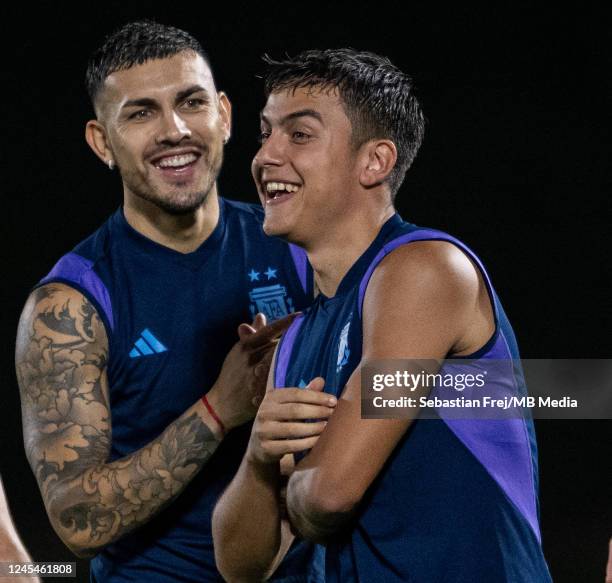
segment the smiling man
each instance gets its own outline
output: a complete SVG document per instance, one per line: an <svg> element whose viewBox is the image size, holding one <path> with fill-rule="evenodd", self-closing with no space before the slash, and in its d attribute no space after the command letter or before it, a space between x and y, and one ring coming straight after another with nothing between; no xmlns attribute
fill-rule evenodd
<svg viewBox="0 0 612 583"><path fill-rule="evenodd" d="M21 392L26 453L38 481L50 521L61 539L79 556L92 556L92 578L96 581L221 581L214 562L210 525L213 503L236 471L248 440L249 426L238 428L254 416L265 382L274 340L294 311L305 306L312 294L311 271L301 250L264 235L262 208L220 198L216 183L231 128L231 106L226 94L217 90L207 58L198 42L185 31L151 22L135 22L113 33L92 57L87 72L87 87L97 116L86 125L86 140L103 164L120 172L124 205L98 230L61 259L31 294L22 315L17 341L16 362ZM288 570L299 573L299 561ZM279 321L265 326L265 318Z"/></svg>
<svg viewBox="0 0 612 583"><path fill-rule="evenodd" d="M265 211L264 229L306 249L321 293L283 336L241 467L215 509L213 524L216 556L221 571L228 580L255 580L272 572L294 534L321 544L314 556L324 560L326 582L547 582L551 581L541 548L537 500L537 463L533 423L524 419L491 420L446 418L420 419L415 408L410 418L368 419L361 416L361 366L376 360L468 358L484 364L486 360L519 358L514 335L485 269L473 252L449 234L404 222L394 210L393 200L420 146L425 122L410 79L381 55L342 49L306 52L281 62L269 60L265 78L267 101L261 116L261 148L253 161L253 173ZM286 515L282 503L282 475L289 475L286 491ZM507 378L512 390L522 394L525 387ZM291 471L294 453L307 452ZM426 387L418 387L416 396L427 395Z"/></svg>

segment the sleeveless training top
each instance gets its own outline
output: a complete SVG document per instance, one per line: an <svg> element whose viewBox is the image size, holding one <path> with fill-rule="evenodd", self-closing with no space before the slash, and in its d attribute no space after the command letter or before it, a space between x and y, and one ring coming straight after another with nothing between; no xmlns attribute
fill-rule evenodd
<svg viewBox="0 0 612 583"><path fill-rule="evenodd" d="M111 461L126 456L153 440L214 384L226 354L237 339L237 326L263 311L270 321L307 306L312 298L312 271L302 251L275 238L267 237L262 230L263 210L258 206L220 199L220 221L208 239L195 252L183 254L156 243L137 232L127 222L120 208L99 230L63 257L39 284L61 281L80 291L93 303L104 323L109 341L108 375L112 418L112 440ZM221 581L214 560L211 519L214 504L236 472L248 442L249 424L231 431L207 464L170 506L145 525L105 548L91 563L92 579L99 582L132 581Z"/></svg>
<svg viewBox="0 0 612 583"><path fill-rule="evenodd" d="M533 422L527 419L447 419L442 411L436 419L417 418L403 437L365 495L352 528L338 534L318 555L325 555L326 582L330 583L356 581L390 583L404 581L430 583L445 581L456 583L547 582L551 580L541 549L537 497L537 457ZM399 246L416 241L446 241L458 247L478 266L486 285L494 310L495 330L489 341L468 359L519 359L515 336L481 261L465 245L443 232L417 227L405 222L397 214L387 221L374 241L343 278L334 297L318 296L312 305L294 322L281 341L275 367L275 387L304 386L314 377L321 376L326 380L326 391L339 397L362 356L362 310L365 293L372 273L383 258ZM519 395L525 394L525 387L513 378L504 389Z"/></svg>

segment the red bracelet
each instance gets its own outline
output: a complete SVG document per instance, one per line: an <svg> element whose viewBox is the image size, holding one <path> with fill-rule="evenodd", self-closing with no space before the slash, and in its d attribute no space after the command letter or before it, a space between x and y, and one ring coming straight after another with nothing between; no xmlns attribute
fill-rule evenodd
<svg viewBox="0 0 612 583"><path fill-rule="evenodd" d="M225 436L226 431L225 427L223 423L209 402L205 394L201 399L207 410L211 416L218 424L221 430L222 436Z"/></svg>

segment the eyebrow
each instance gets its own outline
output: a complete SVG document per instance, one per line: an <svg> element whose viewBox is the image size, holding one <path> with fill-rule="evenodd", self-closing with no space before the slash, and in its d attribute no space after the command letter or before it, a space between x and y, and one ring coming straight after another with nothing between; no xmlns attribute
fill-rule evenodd
<svg viewBox="0 0 612 583"><path fill-rule="evenodd" d="M208 93L205 88L201 86L196 84L178 93L176 99L177 102L181 101L194 93L203 92L205 93L205 100L209 103L209 98Z"/></svg>
<svg viewBox="0 0 612 583"><path fill-rule="evenodd" d="M210 101L206 89L199 85L193 85L184 90L181 91L176 95L175 102L180 102L194 93L203 92L207 94L204 98L208 103ZM127 100L122 107L122 109L132 107L150 107L156 105L156 100L149 98L139 98L141 99Z"/></svg>
<svg viewBox="0 0 612 583"><path fill-rule="evenodd" d="M315 110L311 109L303 109L290 113L283 117L280 121L280 125L283 125L292 120L303 117L311 117L318 121L319 123L323 124L323 119L320 113ZM260 117L262 121L270 125L269 119L262 113L260 113Z"/></svg>

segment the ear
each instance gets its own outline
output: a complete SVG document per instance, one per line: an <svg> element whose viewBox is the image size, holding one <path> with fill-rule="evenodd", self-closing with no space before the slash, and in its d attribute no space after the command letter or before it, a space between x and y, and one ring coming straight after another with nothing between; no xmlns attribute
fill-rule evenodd
<svg viewBox="0 0 612 583"><path fill-rule="evenodd" d="M218 101L219 113L223 125L225 130L225 134L224 143L227 143L231 135L232 120L231 113L232 106L230 101L225 93L221 91L218 94Z"/></svg>
<svg viewBox="0 0 612 583"><path fill-rule="evenodd" d="M87 122L85 130L85 138L89 146L100 159L108 166L110 161L110 167L114 166L115 162L114 155L110 146L104 126L97 120L91 120Z"/></svg>
<svg viewBox="0 0 612 583"><path fill-rule="evenodd" d="M364 144L363 163L360 175L360 182L363 187L368 188L380 185L385 181L397 162L397 150L393 141L385 139L386 140L372 140Z"/></svg>

